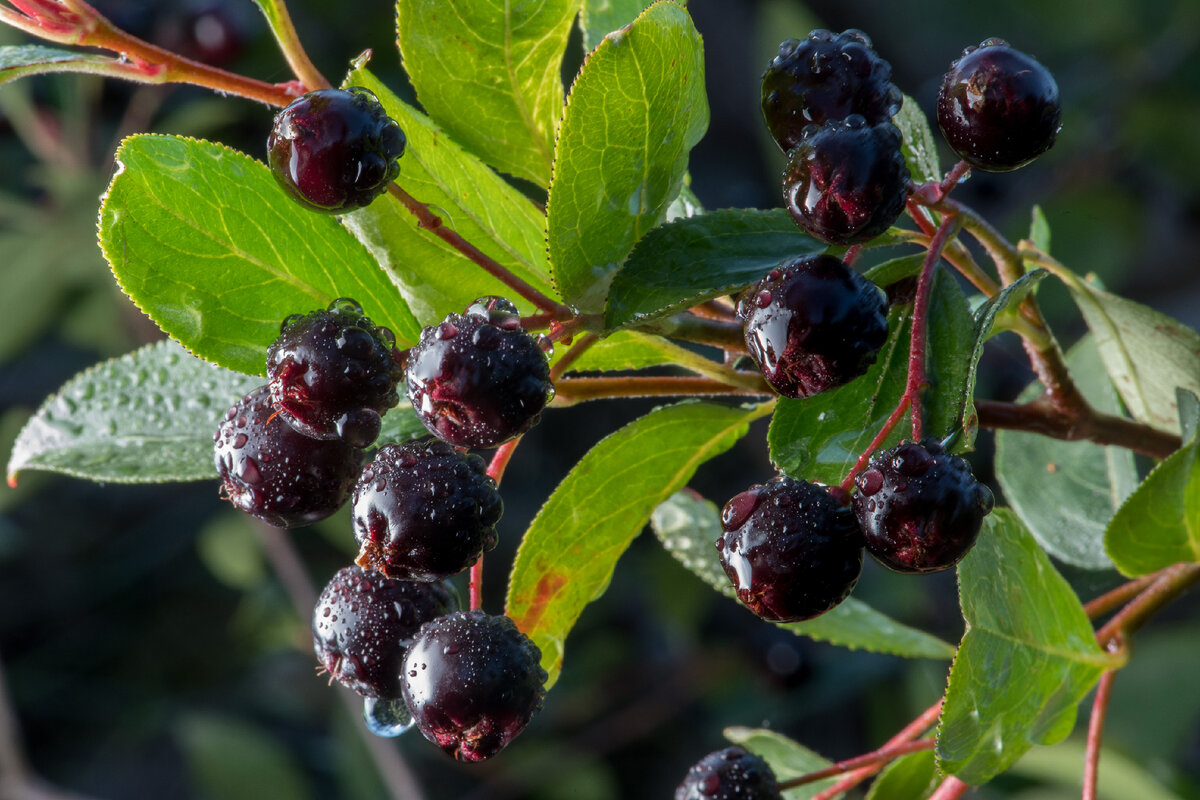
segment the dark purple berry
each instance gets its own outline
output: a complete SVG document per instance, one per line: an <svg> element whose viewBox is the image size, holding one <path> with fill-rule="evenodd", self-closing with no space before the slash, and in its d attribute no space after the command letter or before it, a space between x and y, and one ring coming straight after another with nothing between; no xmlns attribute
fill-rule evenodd
<svg viewBox="0 0 1200 800"><path fill-rule="evenodd" d="M361 450L340 440L318 440L300 434L279 417L278 410L271 404L269 387L263 386L244 397L229 409L214 435L214 459L222 484L222 493L236 507L277 527L294 527L309 524L329 516L342 506L350 494L361 468Z"/></svg>
<svg viewBox="0 0 1200 800"><path fill-rule="evenodd" d="M516 307L507 300L491 297L478 299L463 315L450 313L441 324L424 328L418 344L409 352L406 373L409 397L420 419L435 436L462 448L490 448L521 435L539 421L541 412L553 395L547 356L539 342L522 328Z"/></svg>
<svg viewBox="0 0 1200 800"><path fill-rule="evenodd" d="M1032 57L1011 47L1001 39L988 39L976 47L968 48L945 75L937 102L938 125L953 150L972 166L985 171L1002 172L1017 169L1051 148L1061 127L1061 109L1057 84L1049 71Z"/></svg>
<svg viewBox="0 0 1200 800"><path fill-rule="evenodd" d="M709 754L690 768L684 780L676 790L673 800L781 800L782 796L774 772L762 758L736 745Z"/></svg>
<svg viewBox="0 0 1200 800"><path fill-rule="evenodd" d="M267 370L272 399L284 420L305 435L321 439L340 438L357 447L366 447L374 441L380 430L381 416L399 401L397 385L403 375L400 352L396 349L394 336L389 329L375 326L354 300L343 298L331 302L327 310L292 316L282 323L280 335L267 351Z"/></svg>
<svg viewBox="0 0 1200 800"><path fill-rule="evenodd" d="M869 126L861 116L854 115L843 121L829 122L808 132L791 152L782 177L783 195L786 207L797 225L812 236L828 244L848 245L866 242L885 232L897 219L905 207L909 183L909 172L901 150L901 133L891 122Z"/></svg>
<svg viewBox="0 0 1200 800"><path fill-rule="evenodd" d="M886 295L875 285L834 256L819 255L796 259L771 272L743 294L738 307L748 351L770 385L782 395L793 398L806 397L844 384L868 371L888 336Z"/></svg>
<svg viewBox="0 0 1200 800"><path fill-rule="evenodd" d="M854 588L862 569L862 537L845 491L779 476L730 498L722 512L723 537L717 541L720 561L741 602L763 619L779 622L799 621L819 616L842 602Z"/></svg>
<svg viewBox="0 0 1200 800"><path fill-rule="evenodd" d="M407 652L402 677L403 696L422 735L460 761L477 762L494 756L525 728L543 703L547 674L540 664L541 650L506 617L488 615L481 611L456 612L424 624Z"/></svg>
<svg viewBox="0 0 1200 800"><path fill-rule="evenodd" d="M943 570L956 564L966 555L976 540L984 518L993 508L993 495L987 487L977 482L963 458L948 454L937 440L927 439L919 443L907 443L872 455L867 468L854 478L858 490L853 499L854 512L863 531L867 551L879 562L898 572L921 573Z"/></svg>
<svg viewBox="0 0 1200 800"><path fill-rule="evenodd" d="M394 699L401 698L400 681L404 654L422 624L458 609L457 596L442 582L420 583L390 579L379 573L351 566L337 572L320 595L312 619L314 650L321 665L332 677L364 697Z"/></svg>
<svg viewBox="0 0 1200 800"><path fill-rule="evenodd" d="M803 130L810 125L822 125L828 121L843 120L853 114L862 115L870 125L886 122L901 108L902 95L892 82L890 65L876 54L868 37L861 31L852 29L836 34L823 30L813 30L805 40L789 39L780 45L778 54L769 64L762 78L762 109L768 128L783 151L790 151L800 143Z"/></svg>
<svg viewBox="0 0 1200 800"><path fill-rule="evenodd" d="M293 101L276 116L268 141L268 158L272 171L280 185L302 204L314 210L331 213L342 213L365 206L386 189L399 173L398 160L404 151L406 139L399 125L388 116L374 94L362 87L351 87L347 90L331 89L310 92Z"/></svg>
<svg viewBox="0 0 1200 800"><path fill-rule="evenodd" d="M483 553L494 548L498 540L495 527L504 509L495 481L486 474L486 463L479 456L462 452L439 440L429 438L384 446L364 469L353 496L353 522L355 534L361 548L357 564L403 580L431 581L455 575L471 566Z"/></svg>

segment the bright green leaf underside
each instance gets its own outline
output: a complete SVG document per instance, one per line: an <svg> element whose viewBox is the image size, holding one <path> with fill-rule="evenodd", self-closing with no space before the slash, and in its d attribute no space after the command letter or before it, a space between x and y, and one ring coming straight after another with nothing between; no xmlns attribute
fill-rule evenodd
<svg viewBox="0 0 1200 800"><path fill-rule="evenodd" d="M947 659L953 656L954 648L938 638L899 623L851 597L822 616L803 622L779 624L780 627L793 633L847 647L910 657ZM722 535L719 511L713 503L687 492L677 492L655 509L651 522L653 530L668 551L687 568L719 592L731 598L736 595L721 566L714 544Z"/></svg>
<svg viewBox="0 0 1200 800"><path fill-rule="evenodd" d="M122 290L166 332L195 354L235 371L264 375L267 346L275 339L285 316L323 308L338 297L354 297L375 322L391 328L401 346L415 341L420 330L404 302L370 254L331 217L303 209L279 188L266 165L222 145L177 137L137 136L126 139L115 155L120 167L105 196L100 211L100 245Z"/></svg>
<svg viewBox="0 0 1200 800"><path fill-rule="evenodd" d="M687 402L654 410L602 440L576 464L543 506L526 533L514 561L507 597L507 613L542 650L542 664L554 683L562 665L565 638L585 606L605 591L619 557L647 523L655 507L687 482L700 464L730 448L746 431L750 420L763 415L768 407L734 408L699 402Z"/></svg>
<svg viewBox="0 0 1200 800"><path fill-rule="evenodd" d="M556 145L553 179L548 198L547 243L556 283L564 299L586 312L600 312L612 275L639 239L662 221L667 207L680 191L689 152L706 130L708 119L702 41L685 8L669 0L662 0L649 7L627 29L606 37L587 59L571 89Z"/></svg>
<svg viewBox="0 0 1200 800"><path fill-rule="evenodd" d="M95 72L103 74L111 72L111 67L119 62L114 59L92 54L65 50L37 45L15 45L11 46L0 46L0 85L25 76L58 72Z"/></svg>
<svg viewBox="0 0 1200 800"><path fill-rule="evenodd" d="M952 668L938 734L937 753L941 769L971 784L981 784L1007 769L1034 744L1052 744L1065 738L1074 726L1077 705L1106 670L1121 666L1121 660L1100 650L1080 601L1018 518L1006 509L996 509L987 517L976 546L958 568L961 602L967 629Z"/></svg>
<svg viewBox="0 0 1200 800"><path fill-rule="evenodd" d="M823 769L831 765L828 760L797 742L777 732L767 729L735 726L725 728L723 732L727 740L742 747L765 760L778 781L785 781ZM837 778L831 778L796 787L785 792L783 796L788 800L808 800L830 786Z"/></svg>

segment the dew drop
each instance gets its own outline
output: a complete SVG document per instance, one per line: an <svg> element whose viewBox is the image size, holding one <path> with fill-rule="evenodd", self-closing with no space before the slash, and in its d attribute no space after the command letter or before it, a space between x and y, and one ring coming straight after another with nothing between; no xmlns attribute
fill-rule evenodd
<svg viewBox="0 0 1200 800"><path fill-rule="evenodd" d="M765 308L769 306L773 300L773 296L771 292L767 290L762 290L757 293L755 300L756 305L760 308Z"/></svg>
<svg viewBox="0 0 1200 800"><path fill-rule="evenodd" d="M405 702L401 699L390 700L373 698L364 698L363 709L363 718L368 730L375 735L386 738L394 738L404 733L413 727L414 722Z"/></svg>
<svg viewBox="0 0 1200 800"><path fill-rule="evenodd" d="M757 490L750 490L738 494L727 502L722 512L722 525L727 530L733 530L741 527L755 510L761 498Z"/></svg>
<svg viewBox="0 0 1200 800"><path fill-rule="evenodd" d="M861 474L856 482L861 493L868 496L876 494L882 488L884 481L884 477L881 471L875 468L870 468Z"/></svg>
<svg viewBox="0 0 1200 800"><path fill-rule="evenodd" d="M439 325L437 332L438 338L442 340L449 340L458 334L458 328L452 323L448 322L444 322Z"/></svg>

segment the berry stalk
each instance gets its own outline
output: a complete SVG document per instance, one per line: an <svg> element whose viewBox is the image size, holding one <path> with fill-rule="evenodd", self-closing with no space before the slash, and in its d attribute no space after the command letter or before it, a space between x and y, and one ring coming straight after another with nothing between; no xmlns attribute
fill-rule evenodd
<svg viewBox="0 0 1200 800"><path fill-rule="evenodd" d="M1107 671L1100 679L1089 722L1086 744L1086 751L1081 800L1096 800L1097 796L1099 765L1102 735L1116 671Z"/></svg>
<svg viewBox="0 0 1200 800"><path fill-rule="evenodd" d="M731 385L723 381L705 377L582 377L563 379L556 384L556 403L564 405L592 400L616 398L666 396L763 396L772 394L771 390L759 379L753 387Z"/></svg>
<svg viewBox="0 0 1200 800"><path fill-rule="evenodd" d="M778 788L783 791L843 774L864 767L886 764L904 755L934 749L936 741L932 739L924 739L886 746L867 754L836 763L826 768L779 783Z"/></svg>
<svg viewBox="0 0 1200 800"><path fill-rule="evenodd" d="M284 0L254 0L266 18L281 51L296 77L309 91L330 88L331 85L317 69L312 62L300 41Z"/></svg>
<svg viewBox="0 0 1200 800"><path fill-rule="evenodd" d="M914 442L923 439L923 427L921 393L926 380L926 369L925 356L930 297L936 266L947 243L957 231L961 223L956 216L947 216L933 237L922 268L915 297L908 372L905 395L909 398L912 410L912 432Z"/></svg>
<svg viewBox="0 0 1200 800"><path fill-rule="evenodd" d="M498 447L493 456L487 470L487 475L493 479L498 486L505 470L515 450L521 439L519 437ZM469 606L472 611L481 610L482 606L483 557L482 553L470 569L469 582Z"/></svg>

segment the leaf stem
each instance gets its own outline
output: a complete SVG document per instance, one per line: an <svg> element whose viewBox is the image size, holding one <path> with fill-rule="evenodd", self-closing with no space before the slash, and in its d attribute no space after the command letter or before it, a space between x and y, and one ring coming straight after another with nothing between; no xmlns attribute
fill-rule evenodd
<svg viewBox="0 0 1200 800"><path fill-rule="evenodd" d="M1162 574L1159 572L1127 582L1106 593L1095 598L1084 605L1084 609L1089 619L1095 619L1113 611L1129 602L1152 584Z"/></svg>
<svg viewBox="0 0 1200 800"><path fill-rule="evenodd" d="M555 404L568 405L580 402L602 399L618 398L668 396L740 396L759 397L774 394L764 381L759 389L733 385L707 377L650 377L626 376L622 377L587 377L565 378L555 384L556 393Z"/></svg>
<svg viewBox="0 0 1200 800"><path fill-rule="evenodd" d="M972 787L953 776L947 776L942 782L938 788L927 800L958 800Z"/></svg>
<svg viewBox="0 0 1200 800"><path fill-rule="evenodd" d="M539 309L550 313L554 319L564 320L575 316L568 307L549 298L495 260L481 251L455 231L444 224L441 218L432 212L427 205L415 199L395 182L388 186L389 192L417 218L419 227L429 231L476 264L489 274L501 281Z"/></svg>
<svg viewBox="0 0 1200 800"><path fill-rule="evenodd" d="M980 427L1017 430L1035 433L1066 441L1091 441L1098 444L1122 447L1155 459L1164 459L1182 445L1178 436L1129 419L1096 412L1089 405L1083 417L1074 417L1063 413L1044 395L1028 403L1019 404L977 399L975 403Z"/></svg>
<svg viewBox="0 0 1200 800"><path fill-rule="evenodd" d="M1094 701L1087 734L1085 764L1081 800L1096 800L1097 796L1099 766L1102 735L1116 671L1108 671L1101 676Z"/></svg>
<svg viewBox="0 0 1200 800"><path fill-rule="evenodd" d="M933 749L937 744L932 738L923 740L909 741L883 747L870 753L833 764L826 768L778 783L778 788L782 791L840 775L866 766L884 765L904 755Z"/></svg>
<svg viewBox="0 0 1200 800"><path fill-rule="evenodd" d="M556 364L551 368L549 376L552 382L556 382L590 348L600 340L596 334L588 333L582 336L573 344Z"/></svg>
<svg viewBox="0 0 1200 800"><path fill-rule="evenodd" d="M926 381L926 345L929 308L933 279L937 265L948 241L954 236L961 224L956 216L947 216L940 225L931 242L921 271L915 296L911 334L909 363L905 394L909 399L912 410L912 433L914 442L923 439L922 391Z"/></svg>
<svg viewBox="0 0 1200 800"><path fill-rule="evenodd" d="M522 437L518 437L499 446L495 452L487 469L487 475L499 485L505 470ZM482 609L482 593L484 556L482 554L471 567L469 575L469 609L473 611Z"/></svg>
<svg viewBox="0 0 1200 800"><path fill-rule="evenodd" d="M326 89L332 86L319 71L312 62L300 41L284 0L254 0L264 14L281 51L294 74L307 90Z"/></svg>
<svg viewBox="0 0 1200 800"><path fill-rule="evenodd" d="M1107 647L1111 643L1121 645L1149 619L1166 605L1175 599L1194 584L1200 580L1200 564L1180 563L1167 568L1158 573L1158 578L1097 631L1096 637L1101 647Z"/></svg>

